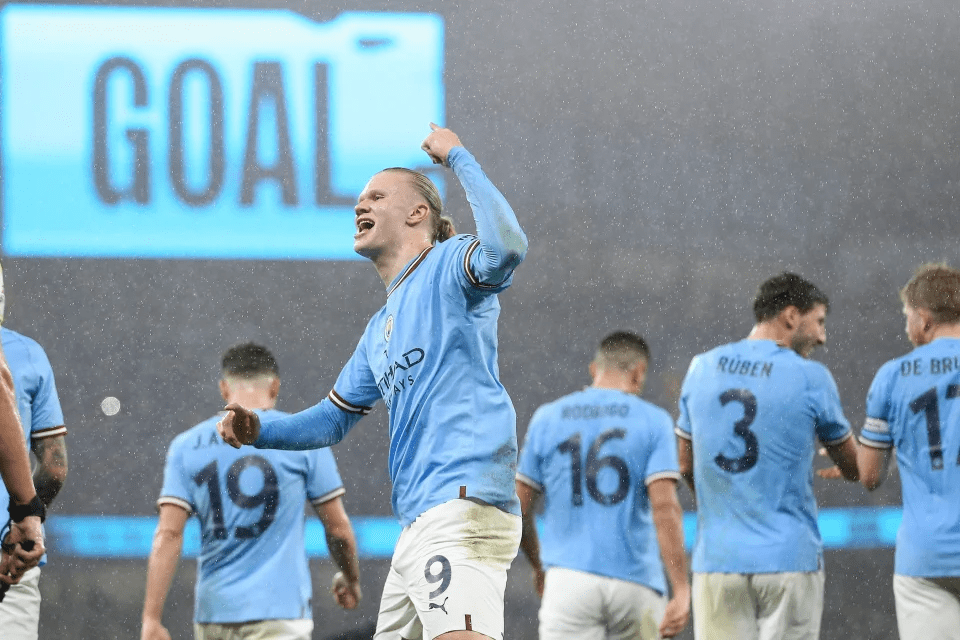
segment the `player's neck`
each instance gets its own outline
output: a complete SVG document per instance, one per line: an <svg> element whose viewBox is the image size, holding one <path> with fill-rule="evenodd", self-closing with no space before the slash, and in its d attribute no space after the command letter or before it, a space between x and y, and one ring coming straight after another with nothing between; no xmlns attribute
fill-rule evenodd
<svg viewBox="0 0 960 640"><path fill-rule="evenodd" d="M759 323L754 326L747 338L749 340L771 340L784 347L788 346L791 338L790 331L775 319L768 321Z"/></svg>
<svg viewBox="0 0 960 640"><path fill-rule="evenodd" d="M929 343L939 338L960 338L960 323L953 323L949 324L937 324L930 330Z"/></svg>
<svg viewBox="0 0 960 640"><path fill-rule="evenodd" d="M591 387L601 389L617 390L632 395L639 395L643 387L638 387L630 378L628 375L619 375L617 372L601 371L593 380Z"/></svg>
<svg viewBox="0 0 960 640"><path fill-rule="evenodd" d="M262 410L274 408L276 401L276 397L271 396L270 392L257 389L242 389L234 390L226 399L226 404L236 403L248 409L258 409Z"/></svg>
<svg viewBox="0 0 960 640"><path fill-rule="evenodd" d="M385 287L389 287L394 280L407 264L431 245L425 238L411 238L397 245L391 249L387 249L370 258L383 282Z"/></svg>

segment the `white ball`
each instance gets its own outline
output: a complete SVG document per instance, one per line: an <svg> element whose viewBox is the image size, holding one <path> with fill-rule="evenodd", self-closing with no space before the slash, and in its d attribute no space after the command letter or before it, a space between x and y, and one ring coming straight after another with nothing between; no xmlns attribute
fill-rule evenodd
<svg viewBox="0 0 960 640"><path fill-rule="evenodd" d="M116 397L110 396L103 399L100 405L101 409L105 415L110 416L116 415L120 410L121 407L120 402Z"/></svg>

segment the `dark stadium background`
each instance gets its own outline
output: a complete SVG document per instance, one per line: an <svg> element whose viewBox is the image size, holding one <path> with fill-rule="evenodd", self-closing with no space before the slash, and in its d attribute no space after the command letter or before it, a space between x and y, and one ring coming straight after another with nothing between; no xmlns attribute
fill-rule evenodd
<svg viewBox="0 0 960 640"><path fill-rule="evenodd" d="M502 299L500 370L517 408L521 438L537 405L588 383L585 363L604 332L625 327L642 332L652 345L654 360L646 397L674 411L679 384L691 356L716 344L745 336L751 325L749 306L757 282L783 269L796 270L822 285L832 298L828 348L816 355L834 371L851 422L860 427L867 387L880 364L907 349L896 291L921 261L957 258L960 152L960 13L952 0L701 0L421 2L268 3L211 2L208 6L287 6L324 21L345 10L430 11L445 18L447 120L510 200L530 238L530 253ZM43 344L55 368L69 432L70 475L53 513L150 515L159 490L164 452L172 436L218 409L217 364L222 349L241 340L260 340L277 354L283 375L280 409L298 410L320 400L351 353L367 319L382 303L382 284L364 262L60 259L5 258L9 325ZM43 576L42 638L129 638L138 636L145 560L84 560L57 555L55 547ZM828 551L823 638L896 638L891 584L893 549ZM381 407L336 448L350 513L390 516L385 413ZM332 565L314 560L316 639L372 623L388 562L363 562L364 600L359 612L342 613L325 596ZM536 607L525 559L516 560L507 589L507 639L536 638ZM898 505L900 484L894 479L870 496L856 486L816 481L821 506ZM184 561L169 598L165 616L174 637L190 638L194 561ZM456 187L447 204L460 230L472 229L468 206ZM119 415L106 418L98 405L111 394L123 403Z"/></svg>

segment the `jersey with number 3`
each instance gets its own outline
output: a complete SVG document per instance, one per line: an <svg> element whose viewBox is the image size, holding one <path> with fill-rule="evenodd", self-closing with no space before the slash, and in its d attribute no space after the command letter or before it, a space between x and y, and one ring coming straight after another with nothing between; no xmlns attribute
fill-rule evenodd
<svg viewBox="0 0 960 640"><path fill-rule="evenodd" d="M670 415L660 408L622 391L589 387L541 407L532 418L520 459L517 479L544 493L544 528L541 540L542 559L545 566L567 568L642 584L662 593L666 593L666 585L646 487L655 480L665 478L679 479L676 447Z"/></svg>
<svg viewBox="0 0 960 640"><path fill-rule="evenodd" d="M836 385L827 368L769 340L746 340L722 346L694 358L682 386L677 435L692 441L698 527L692 560L693 572L766 573L817 571L822 565L822 543L817 523L817 509L813 491L813 465L817 437L823 445L838 445L851 436L850 426L843 414Z"/></svg>
<svg viewBox="0 0 960 640"><path fill-rule="evenodd" d="M224 443L216 431L217 415L175 437L168 452L159 504L175 504L198 516L202 530L197 572L195 621L201 623L236 623L257 620L310 618L311 583L304 539L304 501L319 504L345 493L330 448L307 451L258 450L246 447L237 450ZM257 412L263 420L284 414L270 410Z"/></svg>
<svg viewBox="0 0 960 640"><path fill-rule="evenodd" d="M903 517L897 538L895 564L896 574L924 577L960 576L960 339L940 338L884 365L877 373L868 393L866 409L867 418L859 440L865 445L877 448L895 447L902 485Z"/></svg>

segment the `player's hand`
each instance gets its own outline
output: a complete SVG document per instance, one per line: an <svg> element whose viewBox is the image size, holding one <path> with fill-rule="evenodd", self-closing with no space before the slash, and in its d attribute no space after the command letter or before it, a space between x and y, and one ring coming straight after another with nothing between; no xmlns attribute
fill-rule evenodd
<svg viewBox="0 0 960 640"><path fill-rule="evenodd" d="M663 620L660 626L660 633L662 637L667 638L673 637L681 633L686 626L689 620L690 610L690 594L689 589L681 591L677 591L667 604Z"/></svg>
<svg viewBox="0 0 960 640"><path fill-rule="evenodd" d="M0 583L8 586L19 582L25 572L37 566L45 551L41 522L39 516L30 516L18 523L11 523L9 532L2 542L2 556L0 556Z"/></svg>
<svg viewBox="0 0 960 640"><path fill-rule="evenodd" d="M341 608L348 609L353 609L357 607L362 597L362 593L359 582L349 582L342 572L337 572L334 576L331 589L334 599Z"/></svg>
<svg viewBox="0 0 960 640"><path fill-rule="evenodd" d="M545 580L545 571L541 568L533 570L533 577L534 585L537 595L542 598L544 590Z"/></svg>
<svg viewBox="0 0 960 640"><path fill-rule="evenodd" d="M235 403L231 403L225 407L226 413L217 424L218 433L225 442L235 448L245 444L251 444L259 437L260 427L260 421L256 413Z"/></svg>
<svg viewBox="0 0 960 640"><path fill-rule="evenodd" d="M427 154L435 164L441 164L445 166L449 166L447 161L449 153L454 147L463 146L458 136L449 129L440 127L433 123L429 123L432 131L423 142L421 147Z"/></svg>
<svg viewBox="0 0 960 640"><path fill-rule="evenodd" d="M142 621L141 634L141 640L171 640L171 637L168 631L159 620L151 619L145 619Z"/></svg>
<svg viewBox="0 0 960 640"><path fill-rule="evenodd" d="M845 480L842 472L838 466L834 465L835 466L817 470L816 474L818 477L830 480ZM820 456L829 457L829 455L826 448L820 448L818 452Z"/></svg>

